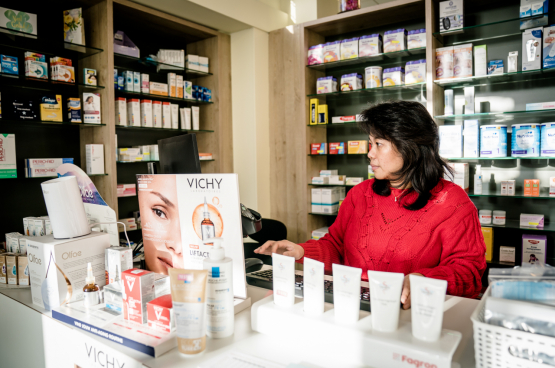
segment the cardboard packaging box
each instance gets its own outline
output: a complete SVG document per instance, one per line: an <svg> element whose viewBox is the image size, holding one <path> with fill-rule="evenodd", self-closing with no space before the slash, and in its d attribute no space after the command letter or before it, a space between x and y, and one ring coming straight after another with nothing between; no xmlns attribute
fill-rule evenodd
<svg viewBox="0 0 555 368"><path fill-rule="evenodd" d="M141 91L141 73L139 72L133 72L133 91L137 93L140 93Z"/></svg>
<svg viewBox="0 0 555 368"><path fill-rule="evenodd" d="M168 96L168 84L163 83L151 82L150 83L150 94L164 96Z"/></svg>
<svg viewBox="0 0 555 368"><path fill-rule="evenodd" d="M448 158L458 158L463 156L463 125L439 125L440 147L439 152L440 156Z"/></svg>
<svg viewBox="0 0 555 368"><path fill-rule="evenodd" d="M120 274L124 271L128 270L133 268L132 248L126 247L110 247L105 250L105 262L106 284L107 285L115 281L116 273L116 267Z"/></svg>
<svg viewBox="0 0 555 368"><path fill-rule="evenodd" d="M311 191L311 212L316 213L321 213L322 211L322 189L320 188L312 188Z"/></svg>
<svg viewBox="0 0 555 368"><path fill-rule="evenodd" d="M83 107L84 123L93 124L101 124L101 113L100 94L96 93L83 93Z"/></svg>
<svg viewBox="0 0 555 368"><path fill-rule="evenodd" d="M152 115L153 127L158 128L162 128L162 102L160 101L153 101L152 104Z"/></svg>
<svg viewBox="0 0 555 368"><path fill-rule="evenodd" d="M341 41L336 41L332 42L329 42L324 44L323 50L324 58L324 63L339 61L341 52L340 49Z"/></svg>
<svg viewBox="0 0 555 368"><path fill-rule="evenodd" d="M0 134L0 175L0 179L13 178L17 178L16 155L15 138L15 134Z"/></svg>
<svg viewBox="0 0 555 368"><path fill-rule="evenodd" d="M486 251L485 258L486 256L486 261L491 261L493 257L493 243L494 237L493 228L491 227L481 227L481 229L484 239L486 246Z"/></svg>
<svg viewBox="0 0 555 368"><path fill-rule="evenodd" d="M176 78L176 97L179 98L183 98L184 96L184 83L183 76L181 75L177 75Z"/></svg>
<svg viewBox="0 0 555 368"><path fill-rule="evenodd" d="M145 73L141 74L141 93L145 94L149 94L150 93L150 89L149 74L143 74Z"/></svg>
<svg viewBox="0 0 555 368"><path fill-rule="evenodd" d="M440 32L453 33L461 33L464 26L464 0L450 0L448 1L443 1L439 3L440 28Z"/></svg>
<svg viewBox="0 0 555 368"><path fill-rule="evenodd" d="M399 86L405 84L405 69L402 67L397 67L393 68L388 68L383 70L383 87Z"/></svg>
<svg viewBox="0 0 555 368"><path fill-rule="evenodd" d="M311 146L311 155L320 155L327 154L327 143L312 143Z"/></svg>
<svg viewBox="0 0 555 368"><path fill-rule="evenodd" d="M105 286L103 290L104 292L104 300L106 308L119 314L123 314L123 293L124 289L123 282L120 280Z"/></svg>
<svg viewBox="0 0 555 368"><path fill-rule="evenodd" d="M78 98L68 98L67 100L68 112L68 118L70 122L75 123L82 123L81 110L81 100Z"/></svg>
<svg viewBox="0 0 555 368"><path fill-rule="evenodd" d="M500 262L509 263L515 263L515 247L504 246L500 246L500 253L499 260Z"/></svg>
<svg viewBox="0 0 555 368"><path fill-rule="evenodd" d="M137 269L130 269L122 272L122 281L124 285L123 308L124 319L141 324L147 323L147 303L154 299L154 290L155 274L149 271Z"/></svg>
<svg viewBox="0 0 555 368"><path fill-rule="evenodd" d="M23 286L29 286L30 284L29 267L29 261L27 255L23 254L19 254L17 258L18 270L18 285Z"/></svg>
<svg viewBox="0 0 555 368"><path fill-rule="evenodd" d="M417 30L412 30L408 32L407 41L409 50L413 49L422 48L426 47L426 29L415 29Z"/></svg>
<svg viewBox="0 0 555 368"><path fill-rule="evenodd" d="M162 128L167 129L171 129L172 127L170 102L162 102Z"/></svg>
<svg viewBox="0 0 555 368"><path fill-rule="evenodd" d="M487 75L487 45L480 45L478 46L474 46L474 62L475 76L483 76Z"/></svg>
<svg viewBox="0 0 555 368"><path fill-rule="evenodd" d="M469 163L448 163L454 170L453 180L446 174L443 179L451 181L462 188L465 192L469 193L469 177L470 179L469 170Z"/></svg>
<svg viewBox="0 0 555 368"><path fill-rule="evenodd" d="M371 34L373 35L361 36L359 39L359 57L364 57L377 55L383 52L383 47L382 36L379 34Z"/></svg>
<svg viewBox="0 0 555 368"><path fill-rule="evenodd" d="M6 255L6 267L7 279L7 283L11 285L18 285L18 255L14 253L9 253L7 254Z"/></svg>
<svg viewBox="0 0 555 368"><path fill-rule="evenodd" d="M88 175L95 175L104 174L104 155L103 144L86 144L86 171Z"/></svg>
<svg viewBox="0 0 555 368"><path fill-rule="evenodd" d="M336 142L332 143L329 143L329 154L345 154L345 143L343 142Z"/></svg>
<svg viewBox="0 0 555 368"><path fill-rule="evenodd" d="M177 97L176 82L176 74L174 73L169 73L167 74L168 84L167 82L169 95L171 97Z"/></svg>
<svg viewBox="0 0 555 368"><path fill-rule="evenodd" d="M324 104L318 106L318 124L328 124L328 105Z"/></svg>
<svg viewBox="0 0 555 368"><path fill-rule="evenodd" d="M547 237L544 235L534 235L522 234L522 265L529 264L534 264L539 263L546 264L546 249Z"/></svg>
<svg viewBox="0 0 555 368"><path fill-rule="evenodd" d="M51 235L35 238L30 238L28 242L28 252L29 266L33 304L49 310L65 303L83 299L82 290L85 284L85 279L87 263L91 262L96 282L100 287L104 286L104 250L110 246L108 233L93 232L90 234L82 237L70 239L56 239Z"/></svg>
<svg viewBox="0 0 555 368"><path fill-rule="evenodd" d="M525 30L522 35L522 71L537 70L542 68L542 38L543 28L539 27Z"/></svg>
<svg viewBox="0 0 555 368"><path fill-rule="evenodd" d="M319 185L325 185L329 184L329 177L321 176L317 177L312 177L311 182L312 184Z"/></svg>
<svg viewBox="0 0 555 368"><path fill-rule="evenodd" d="M406 85L418 83L422 83L426 81L426 62L425 58L420 60L412 61L407 62L405 69L405 83Z"/></svg>
<svg viewBox="0 0 555 368"><path fill-rule="evenodd" d="M48 95L42 97L40 107L40 119L43 121L48 121L63 122L63 115L61 102L61 95Z"/></svg>
<svg viewBox="0 0 555 368"><path fill-rule="evenodd" d="M388 53L393 52L402 51L407 49L407 33L406 29L399 29L395 30L391 30L384 33L384 46L383 44L384 53Z"/></svg>
<svg viewBox="0 0 555 368"><path fill-rule="evenodd" d="M464 157L475 158L479 157L480 149L480 127L479 120L465 120L463 133L464 137Z"/></svg>
<svg viewBox="0 0 555 368"><path fill-rule="evenodd" d="M139 99L138 99L128 99L127 102L127 108L128 126L132 126L139 127L141 126L140 101Z"/></svg>
<svg viewBox="0 0 555 368"><path fill-rule="evenodd" d="M127 103L126 98L120 97L116 97L115 100L115 118L116 125L127 126Z"/></svg>
<svg viewBox="0 0 555 368"><path fill-rule="evenodd" d="M140 103L141 127L153 127L153 119L152 104L152 100L141 100Z"/></svg>
<svg viewBox="0 0 555 368"><path fill-rule="evenodd" d="M551 25L553 26L543 28L543 69L555 68L555 25Z"/></svg>
<svg viewBox="0 0 555 368"><path fill-rule="evenodd" d="M351 59L358 58L359 56L359 37L355 37L355 38L348 39L344 39L342 40L340 45L341 55L341 60Z"/></svg>
<svg viewBox="0 0 555 368"><path fill-rule="evenodd" d="M540 229L544 227L544 215L540 214L527 214L521 213L520 216L520 227L536 228Z"/></svg>
<svg viewBox="0 0 555 368"><path fill-rule="evenodd" d="M165 295L148 302L147 304L148 326L153 329L167 333L171 332L172 329L175 328L175 321L172 300L171 295Z"/></svg>
<svg viewBox="0 0 555 368"><path fill-rule="evenodd" d="M453 70L453 66L454 46L438 48L436 50L436 79L448 79L453 78L454 73Z"/></svg>
<svg viewBox="0 0 555 368"><path fill-rule="evenodd" d="M368 152L368 141L364 140L359 140L361 141L348 141L348 154L367 154Z"/></svg>
<svg viewBox="0 0 555 368"><path fill-rule="evenodd" d="M540 180L538 179L525 179L524 182L524 196L539 196L540 192Z"/></svg>
<svg viewBox="0 0 555 368"><path fill-rule="evenodd" d="M319 100L317 99L310 99L310 103L309 120L309 125L317 125L318 123L318 117Z"/></svg>
<svg viewBox="0 0 555 368"><path fill-rule="evenodd" d="M456 45L453 49L453 75L455 78L464 77L473 77L473 43L468 44Z"/></svg>
<svg viewBox="0 0 555 368"><path fill-rule="evenodd" d="M322 77L317 79L317 83L316 87L317 91L317 94L324 94L328 93L337 92L337 80L335 77L331 76L326 76L328 77Z"/></svg>
<svg viewBox="0 0 555 368"><path fill-rule="evenodd" d="M6 257L7 253L0 253L0 284L7 284L7 272Z"/></svg>

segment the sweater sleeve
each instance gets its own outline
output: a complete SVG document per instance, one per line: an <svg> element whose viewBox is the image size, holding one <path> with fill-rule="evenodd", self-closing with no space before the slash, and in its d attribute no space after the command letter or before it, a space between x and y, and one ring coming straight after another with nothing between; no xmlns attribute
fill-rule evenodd
<svg viewBox="0 0 555 368"><path fill-rule="evenodd" d="M473 205L469 203L463 206L473 206L462 209L466 214L462 216L453 216L442 225L443 229L438 229L442 248L439 265L432 268L426 268L414 271L427 277L446 280L448 284L447 294L472 298L477 297L481 291L482 284L481 279L486 267L485 254L486 248L479 221L478 216Z"/></svg>
<svg viewBox="0 0 555 368"><path fill-rule="evenodd" d="M305 249L304 257L297 262L302 263L305 257L323 262L326 270L332 270L332 264L343 264L344 246L344 236L346 229L354 210L354 206L353 197L357 191L354 187L348 193L340 208L336 221L330 226L328 234L318 240L310 240L307 242L299 245Z"/></svg>

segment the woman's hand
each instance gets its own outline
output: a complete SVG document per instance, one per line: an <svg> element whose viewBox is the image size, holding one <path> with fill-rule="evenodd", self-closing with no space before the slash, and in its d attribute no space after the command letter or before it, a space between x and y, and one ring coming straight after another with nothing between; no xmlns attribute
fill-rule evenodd
<svg viewBox="0 0 555 368"><path fill-rule="evenodd" d="M404 279L401 297L401 302L403 305L402 309L406 310L410 308L411 306L410 285L410 275L405 275ZM415 275L424 277L422 274L418 273L414 273L411 275Z"/></svg>
<svg viewBox="0 0 555 368"><path fill-rule="evenodd" d="M268 241L260 247L254 250L255 253L269 255L271 256L273 252L274 253L280 254L293 257L297 260L301 259L304 255L304 248L296 244L286 240L280 241Z"/></svg>

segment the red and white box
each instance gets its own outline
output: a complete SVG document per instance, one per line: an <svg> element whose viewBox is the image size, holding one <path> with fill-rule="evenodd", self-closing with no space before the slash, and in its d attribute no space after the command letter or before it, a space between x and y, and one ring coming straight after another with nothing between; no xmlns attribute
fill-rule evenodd
<svg viewBox="0 0 555 368"><path fill-rule="evenodd" d="M117 196L119 197L136 196L136 184L118 184L117 187Z"/></svg>
<svg viewBox="0 0 555 368"><path fill-rule="evenodd" d="M175 327L175 323L173 307L171 296L171 294L167 294L159 297L147 303L148 327L152 328L156 330L168 333Z"/></svg>
<svg viewBox="0 0 555 368"><path fill-rule="evenodd" d="M354 116L342 116L332 117L332 124L349 122L353 122L356 121L356 115L352 115Z"/></svg>
<svg viewBox="0 0 555 368"><path fill-rule="evenodd" d="M125 293L123 296L123 311L124 319L141 324L147 323L147 303L153 300L155 295L154 291L155 273L149 271L138 269L131 269L122 272L122 276L121 278L124 285Z"/></svg>
<svg viewBox="0 0 555 368"><path fill-rule="evenodd" d="M345 154L345 146L344 142L336 142L332 143L329 143L329 154Z"/></svg>
<svg viewBox="0 0 555 368"><path fill-rule="evenodd" d="M327 154L327 143L312 143L310 147L311 153L309 154L314 155L320 155Z"/></svg>

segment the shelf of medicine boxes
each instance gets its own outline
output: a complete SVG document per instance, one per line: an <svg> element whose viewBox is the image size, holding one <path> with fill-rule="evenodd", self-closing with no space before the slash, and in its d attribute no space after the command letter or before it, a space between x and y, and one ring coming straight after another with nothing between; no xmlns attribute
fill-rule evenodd
<svg viewBox="0 0 555 368"><path fill-rule="evenodd" d="M126 163L124 164L133 163L142 163L155 162L159 162L159 160L140 160L136 161L116 161L116 163ZM206 159L202 160L198 160L202 163L202 162L215 161L214 159Z"/></svg>
<svg viewBox="0 0 555 368"><path fill-rule="evenodd" d="M308 156L316 157L319 156L330 156L335 157L354 156L367 156L367 153L358 153L354 154L308 154Z"/></svg>
<svg viewBox="0 0 555 368"><path fill-rule="evenodd" d="M310 212L307 214L314 215L327 216L336 217L338 214L338 212L334 213L316 213Z"/></svg>
<svg viewBox="0 0 555 368"><path fill-rule="evenodd" d="M26 179L49 179L47 180L59 177L57 176L49 176L45 177L23 177ZM90 177L101 176L108 176L108 174L106 173L102 174L88 174L86 175Z"/></svg>
<svg viewBox="0 0 555 368"><path fill-rule="evenodd" d="M550 110L541 110L521 111L491 112L471 114L443 115L433 117L438 120L450 121L471 120L495 120L498 122L502 120L512 120L515 118L523 118L550 117L555 116L555 108Z"/></svg>
<svg viewBox="0 0 555 368"><path fill-rule="evenodd" d="M353 187L356 185L349 185L331 184L316 184L310 183L307 185L311 186L328 187Z"/></svg>
<svg viewBox="0 0 555 368"><path fill-rule="evenodd" d="M77 127L93 127L106 126L106 124L101 124L79 123L64 122L46 121L28 120L6 119L0 118L0 124L12 124L34 126L59 126L70 127L68 126Z"/></svg>
<svg viewBox="0 0 555 368"><path fill-rule="evenodd" d="M40 50L35 47L41 43L42 38L33 36L33 37L27 33L12 30L4 27L0 27L0 35L6 36L0 38L0 47L4 47L43 54L49 57L52 56L59 56L66 57L70 55L80 59L94 55L102 52L105 50L99 48L67 42L60 43L59 49L52 50L51 43L48 47L49 51ZM10 37L11 36L15 36L15 40Z"/></svg>
<svg viewBox="0 0 555 368"><path fill-rule="evenodd" d="M209 102L192 99L187 99L175 97L164 96L160 95L135 92L116 90L115 92L116 96L119 96L129 98L146 98L154 100L166 101L179 102L185 102L195 104L212 104L215 102L211 101Z"/></svg>
<svg viewBox="0 0 555 368"><path fill-rule="evenodd" d="M104 89L104 86L96 85L97 86L80 83L71 83L58 81L54 81L49 79L43 79L14 75L0 72L0 77L2 77L2 85L14 87L18 88L38 90L54 92L54 91L59 90L63 91L69 88L79 87L80 89L87 90L91 90Z"/></svg>
<svg viewBox="0 0 555 368"><path fill-rule="evenodd" d="M194 130L172 129L167 129L155 127L132 126L128 126L116 125L116 129L131 129L146 130L167 131L172 132L193 133L212 133L215 131L213 130Z"/></svg>
<svg viewBox="0 0 555 368"><path fill-rule="evenodd" d="M451 158L446 158L447 160L452 161L458 161L463 160L467 161L474 160L520 160L518 159L525 160L548 160L552 159L555 160L555 157L512 157L508 156L510 157L473 157Z"/></svg>
<svg viewBox="0 0 555 368"><path fill-rule="evenodd" d="M489 193L487 190L483 190L482 194L468 193L469 197L492 197L507 198L512 199L510 198L521 199L555 199L555 196L549 196L549 188L540 188L540 196L525 196L522 194L509 196L507 195L502 195L498 192Z"/></svg>
<svg viewBox="0 0 555 368"><path fill-rule="evenodd" d="M439 40L442 41L444 47L467 43L472 43L501 38L516 36L522 37L522 32L520 28L520 22L541 18L544 16L551 16L555 15L555 10L541 15L533 16L522 18L516 17L508 19L473 25L470 25L456 31L450 32L436 32L432 34ZM449 40L453 37L452 42L446 42L445 37ZM472 19L472 18L465 14L465 19ZM515 13L517 16L519 11L517 6Z"/></svg>
<svg viewBox="0 0 555 368"><path fill-rule="evenodd" d="M343 127L357 127L359 122L357 121L347 121L349 122L335 123L324 124L320 124L306 125L309 127L319 127L324 128Z"/></svg>
<svg viewBox="0 0 555 368"><path fill-rule="evenodd" d="M195 78L214 75L212 73L195 70L164 63L156 61L149 57L142 58L138 58L122 54L114 53L114 60L117 60L117 64L122 66L115 66L115 69L132 69L134 65L141 64L139 65L150 67L156 67L156 73L162 74L163 73L173 72L179 74L184 74L191 77ZM158 69L158 66L168 67L168 69Z"/></svg>
<svg viewBox="0 0 555 368"><path fill-rule="evenodd" d="M521 71L510 73L505 73L497 75L489 75L460 78L456 78L436 80L433 82L446 88L456 89L473 86L476 87L485 87L493 85L520 83L525 83L527 82L551 79L555 78L555 68L551 69L545 69L526 71Z"/></svg>
<svg viewBox="0 0 555 368"><path fill-rule="evenodd" d="M324 63L319 64L307 65L308 68L319 70L325 70L330 71L336 69L342 68L346 66L350 66L364 64L368 64L369 67L371 63L385 60L389 63L402 63L404 67L404 62L412 60L414 55L421 55L425 58L426 47L422 48L418 48L409 50L398 51L398 52L383 53L371 56L361 57Z"/></svg>
<svg viewBox="0 0 555 368"><path fill-rule="evenodd" d="M364 97L368 95L373 95L377 97L383 96L391 94L397 94L400 92L410 91L413 92L422 92L426 90L426 82L417 83L406 85L393 86L370 88L356 90L350 91L341 91L328 93L314 94L310 94L306 97L312 98L316 98L337 99L359 97Z"/></svg>

